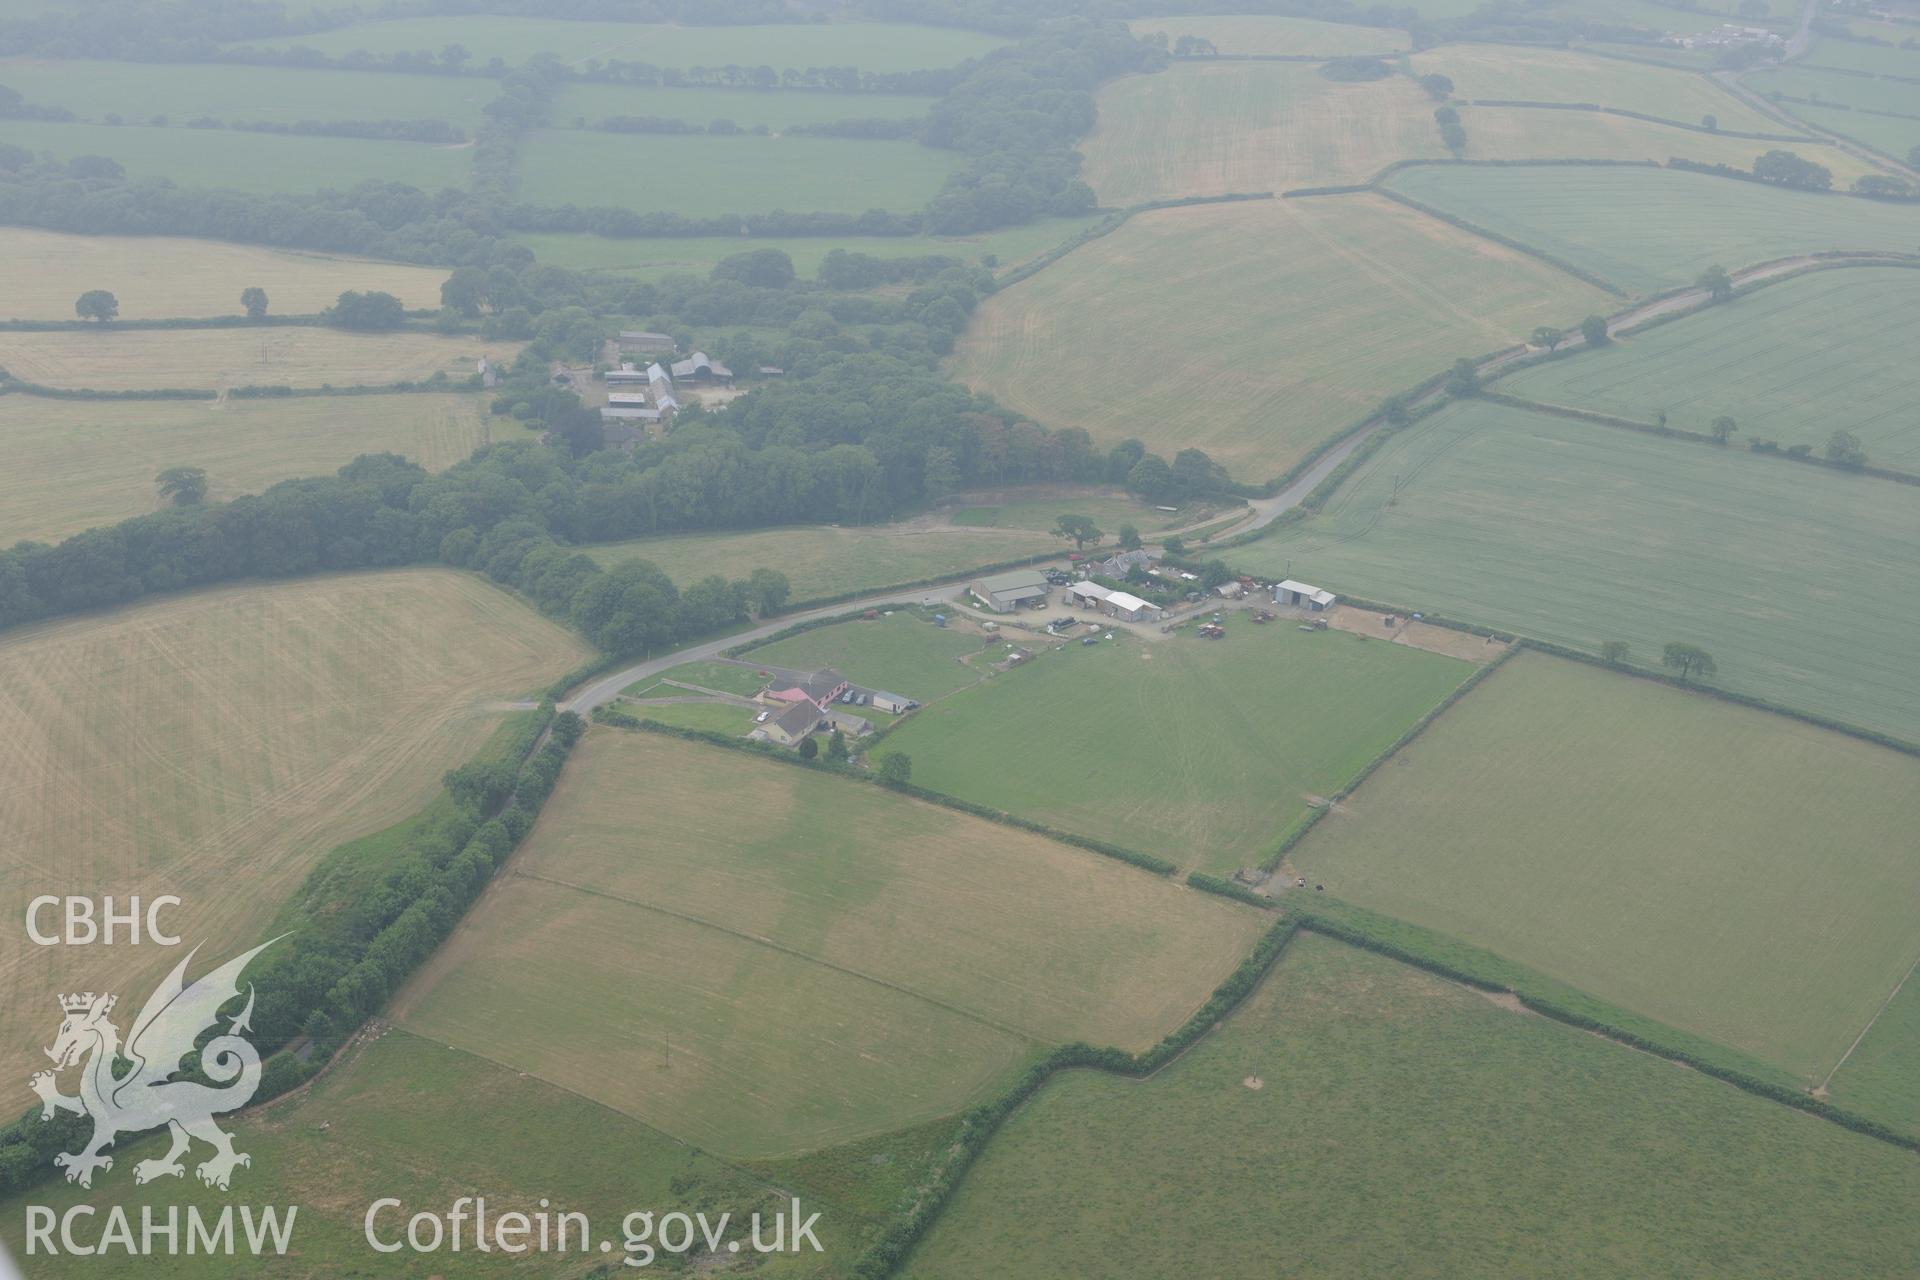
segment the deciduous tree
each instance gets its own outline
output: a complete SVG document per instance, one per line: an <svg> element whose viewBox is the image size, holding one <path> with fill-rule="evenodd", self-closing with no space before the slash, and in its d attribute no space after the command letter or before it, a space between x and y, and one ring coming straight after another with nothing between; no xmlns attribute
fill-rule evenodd
<svg viewBox="0 0 1920 1280"><path fill-rule="evenodd" d="M1081 550L1090 542L1098 542L1103 535L1101 531L1089 516L1075 514L1064 514L1058 517L1053 531L1055 535L1074 541L1077 550Z"/></svg>
<svg viewBox="0 0 1920 1280"><path fill-rule="evenodd" d="M1624 664L1628 656L1630 647L1627 642L1618 640L1603 641L1600 647L1600 655L1603 661L1616 666Z"/></svg>
<svg viewBox="0 0 1920 1280"><path fill-rule="evenodd" d="M259 320L267 314L269 302L265 289L255 286L244 289L239 297L248 319Z"/></svg>
<svg viewBox="0 0 1920 1280"><path fill-rule="evenodd" d="M1731 299L1733 292L1733 284L1727 271L1722 265L1714 264L1701 273L1696 280L1696 287L1708 292L1712 302L1719 303Z"/></svg>
<svg viewBox="0 0 1920 1280"><path fill-rule="evenodd" d="M1710 429L1710 433L1715 443L1725 445L1731 436L1738 430L1736 421L1731 416L1721 415L1713 420Z"/></svg>
<svg viewBox="0 0 1920 1280"><path fill-rule="evenodd" d="M1580 327L1583 339L1589 347L1596 348L1605 345L1611 341L1606 320L1603 316L1595 314L1582 319Z"/></svg>
<svg viewBox="0 0 1920 1280"><path fill-rule="evenodd" d="M82 293L76 301L75 310L80 317L102 323L115 319L118 312L118 303L114 294L104 289L94 289Z"/></svg>
<svg viewBox="0 0 1920 1280"><path fill-rule="evenodd" d="M177 466L162 470L156 476L156 485L161 495L177 506L193 506L203 502L208 491L208 477L204 469L196 466Z"/></svg>
<svg viewBox="0 0 1920 1280"><path fill-rule="evenodd" d="M1694 677L1707 678L1716 673L1716 666L1711 656L1703 648L1683 642L1671 642L1664 647L1662 657L1663 665L1677 672L1683 683Z"/></svg>
<svg viewBox="0 0 1920 1280"><path fill-rule="evenodd" d="M904 753L896 751L881 756L877 763L877 773L880 780L890 785L904 785L911 780L912 763L910 757Z"/></svg>

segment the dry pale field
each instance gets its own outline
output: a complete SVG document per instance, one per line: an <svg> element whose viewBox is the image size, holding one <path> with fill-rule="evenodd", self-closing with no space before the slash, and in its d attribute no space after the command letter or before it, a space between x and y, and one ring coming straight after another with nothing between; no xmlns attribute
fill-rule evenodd
<svg viewBox="0 0 1920 1280"><path fill-rule="evenodd" d="M1644 113L1692 125L1713 114L1722 129L1778 134L1798 132L1748 106L1703 73L1645 65L1562 50L1518 46L1451 44L1414 55L1410 61L1415 75L1444 74L1454 81L1456 98L1585 103Z"/></svg>
<svg viewBox="0 0 1920 1280"><path fill-rule="evenodd" d="M1539 324L1571 325L1587 313L1611 309L1609 296L1531 258L1379 197L1356 195L1195 207L1144 214L980 306L952 361L952 370L964 383L1048 424L1085 427L1102 445L1136 437L1170 458L1180 447L1201 447L1243 480L1256 483L1282 473L1310 449L1393 394L1467 357L1521 341Z"/></svg>
<svg viewBox="0 0 1920 1280"><path fill-rule="evenodd" d="M1163 34L1170 48L1184 34L1212 40L1221 55L1260 56L1334 56L1401 52L1408 48L1407 32L1288 16L1179 14L1133 19L1127 25L1135 35L1145 37Z"/></svg>
<svg viewBox="0 0 1920 1280"><path fill-rule="evenodd" d="M315 860L336 844L384 828L422 806L446 769L472 755L499 719L488 703L524 694L582 661L589 653L580 640L475 577L424 568L219 589L26 629L0 640L0 875L0 1070L0 1079L22 1078L59 1019L54 992L89 989L118 991L128 1018L182 951L153 947L42 948L29 943L21 926L27 901L38 895L179 895L185 902L167 921L209 961L250 944Z"/></svg>
<svg viewBox="0 0 1920 1280"><path fill-rule="evenodd" d="M0 366L18 379L64 389L125 390L159 388L221 389L246 385L287 385L297 387L381 385L403 380L422 380L441 370L455 380L472 374L481 355L509 362L522 344L415 332L368 334L313 327L270 327L253 329L0 332Z"/></svg>
<svg viewBox="0 0 1920 1280"><path fill-rule="evenodd" d="M1462 125L1467 135L1466 159L1578 159L1643 160L1664 164L1673 157L1749 169L1760 154L1778 147L1828 167L1833 172L1835 189L1845 189L1857 177L1881 171L1833 147L1806 143L1772 143L1710 134L1598 112L1500 107L1462 107Z"/></svg>
<svg viewBox="0 0 1920 1280"><path fill-rule="evenodd" d="M255 285L266 290L271 314L312 314L332 304L344 289L394 293L408 308L438 307L446 270L184 238L71 235L12 226L0 230L0 279L6 282L0 299L0 319L73 320L76 297L86 289L105 288L116 295L123 320L243 314L240 292Z"/></svg>
<svg viewBox="0 0 1920 1280"><path fill-rule="evenodd" d="M768 1155L878 1132L949 1113L998 1085L1039 1045L1077 1040L1143 1049L1180 1023L1241 960L1269 919L1103 857L866 786L671 738L596 729L577 751L537 828L481 905L399 1001L395 1015L408 1029L548 1079L725 1155Z"/></svg>
<svg viewBox="0 0 1920 1280"><path fill-rule="evenodd" d="M0 471L0 546L23 539L54 541L85 529L156 510L163 504L153 484L159 470L180 465L200 466L208 472L211 498L221 500L261 490L281 480L332 473L361 453L392 451L435 471L462 460L487 441L526 432L510 419L491 419L479 394L405 394L228 401L67 401L17 395L0 397L0 440L10 464Z"/></svg>
<svg viewBox="0 0 1920 1280"><path fill-rule="evenodd" d="M1179 63L1161 73L1120 78L1099 91L1099 122L1081 147L1086 156L1085 177L1104 204L1121 206L1149 200L1364 182L1385 165L1398 159L1445 157L1430 99L1405 76L1367 83L1338 83L1324 78L1309 63Z"/></svg>

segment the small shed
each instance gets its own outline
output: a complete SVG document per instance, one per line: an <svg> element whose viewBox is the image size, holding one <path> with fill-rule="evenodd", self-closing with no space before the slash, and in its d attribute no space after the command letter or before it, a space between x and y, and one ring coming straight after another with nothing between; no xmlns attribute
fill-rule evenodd
<svg viewBox="0 0 1920 1280"><path fill-rule="evenodd" d="M906 696L884 691L873 691L870 696L870 703L876 710L892 714L902 714L916 706L916 702Z"/></svg>
<svg viewBox="0 0 1920 1280"><path fill-rule="evenodd" d="M1116 618L1126 621L1138 621L1147 620L1158 616L1159 610L1150 602L1123 591L1114 591L1109 594L1104 602L1105 611Z"/></svg>

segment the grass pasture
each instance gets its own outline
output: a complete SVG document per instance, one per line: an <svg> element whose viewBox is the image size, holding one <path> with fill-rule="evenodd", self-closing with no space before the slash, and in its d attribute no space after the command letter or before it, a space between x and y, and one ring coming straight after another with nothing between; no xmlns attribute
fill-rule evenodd
<svg viewBox="0 0 1920 1280"><path fill-rule="evenodd" d="M1151 200L1365 182L1387 163L1404 158L1443 158L1446 154L1431 114L1434 103L1403 76L1369 83L1338 83L1321 76L1312 64L1231 62L1180 62L1157 74L1120 77L1098 92L1098 122L1083 143L1085 178L1105 205L1121 206Z"/></svg>
<svg viewBox="0 0 1920 1280"><path fill-rule="evenodd" d="M1043 422L1085 428L1103 446L1134 436L1169 457L1184 447L1201 447L1243 481L1267 480L1394 393L1446 368L1454 359L1520 342L1538 323L1569 324L1588 312L1609 309L1610 296L1534 259L1383 198L1366 195L1195 207L1144 214L980 305L949 366L961 382Z"/></svg>
<svg viewBox="0 0 1920 1280"><path fill-rule="evenodd" d="M1689 125L1699 125L1705 115L1715 116L1721 129L1777 134L1791 131L1748 105L1706 76L1564 50L1521 46L1458 44L1416 53L1410 60L1414 75L1443 74L1454 80L1456 98L1593 104L1652 115Z"/></svg>
<svg viewBox="0 0 1920 1280"><path fill-rule="evenodd" d="M853 66L868 72L894 72L949 67L1007 43L1003 39L959 29L881 22L689 26L477 15L366 21L294 38L233 42L235 46L306 47L338 58L362 49L375 54L441 49L449 43L461 43L481 65L496 57L516 66L537 53L550 53L571 64L619 59L673 67L771 65L774 69Z"/></svg>
<svg viewBox="0 0 1920 1280"><path fill-rule="evenodd" d="M778 92L737 89L648 87L604 83L580 82L561 85L555 92L547 117L562 127L583 118L589 126L607 117L644 116L682 120L703 127L716 120L728 119L745 129L762 124L776 131L796 125L825 123L851 119L916 119L925 115L936 99L928 96L799 90Z"/></svg>
<svg viewBox="0 0 1920 1280"><path fill-rule="evenodd" d="M1911 410L1920 393L1920 371L1910 361L1913 334L1920 331L1920 270L1851 268L1820 272L1772 285L1732 305L1662 326L1598 350L1528 368L1501 380L1498 388L1524 398L1586 409L1651 423L1664 411L1671 426L1705 433L1718 415L1732 415L1741 426L1734 447L1757 437L1821 448L1836 428L1856 433L1875 464L1920 473L1920 424Z"/></svg>
<svg viewBox="0 0 1920 1280"><path fill-rule="evenodd" d="M363 1233L367 1207L380 1197L399 1197L405 1206L379 1218L382 1239L403 1235L407 1216L426 1209L441 1214L458 1198L484 1187L489 1215L540 1210L584 1212L595 1229L586 1254L550 1253L546 1260L566 1275L600 1264L599 1239L620 1241L623 1216L643 1205L657 1212L732 1212L736 1221L785 1206L784 1192L659 1132L551 1085L399 1030L389 1029L331 1068L306 1091L222 1124L254 1161L235 1175L232 1193L204 1186L193 1175L136 1186L130 1166L165 1150L164 1133L123 1141L115 1150L115 1168L87 1191L55 1180L35 1187L24 1199L62 1212L76 1203L123 1206L135 1223L148 1205L162 1223L173 1206L194 1205L210 1220L238 1194L257 1204L300 1205L289 1266L264 1269L304 1275L359 1274L377 1257L381 1276L426 1280L449 1273L446 1252L374 1255ZM818 1232L826 1253L765 1259L759 1274L792 1278L831 1274L856 1250L868 1225L800 1185L801 1198L824 1212ZM197 1253L179 1274L216 1280L246 1280L264 1274L262 1261L241 1250L229 1255ZM525 1274L525 1259L473 1249L470 1223L456 1267L459 1275ZM98 1259L61 1254L32 1260L35 1277L96 1276ZM22 1220L23 1202L0 1202L9 1224Z"/></svg>
<svg viewBox="0 0 1920 1280"><path fill-rule="evenodd" d="M367 334L320 327L273 327L247 329L22 331L0 333L0 366L15 378L51 387L114 390L165 388L221 389L249 385L284 385L300 387L375 385L424 380L441 371L457 382L472 376L481 355L509 362L522 344L484 340L475 335L446 336L419 332Z"/></svg>
<svg viewBox="0 0 1920 1280"><path fill-rule="evenodd" d="M925 702L977 682L987 672L962 661L985 650L991 639L942 629L915 612L898 610L874 621L858 620L817 628L743 653L742 660L801 670L835 667L855 685L902 694Z"/></svg>
<svg viewBox="0 0 1920 1280"><path fill-rule="evenodd" d="M876 208L909 213L924 205L959 164L957 154L903 141L794 136L627 135L573 130L534 130L521 146L517 177L524 189L541 191L558 204L615 205L648 212L663 211L698 217L774 211L860 213Z"/></svg>
<svg viewBox="0 0 1920 1280"><path fill-rule="evenodd" d="M481 107L498 92L491 81L362 71L299 70L271 67L31 59L0 59L0 83L19 91L30 104L67 108L83 121L98 123L114 113L136 126L162 115L176 128L204 115L224 123L372 120L441 120L470 131L482 121Z"/></svg>
<svg viewBox="0 0 1920 1280"><path fill-rule="evenodd" d="M1784 109L1815 126L1846 137L1889 156L1905 161L1913 149L1920 146L1920 119L1910 118L1920 113L1909 110L1908 118L1897 118L1858 109L1848 110L1839 106L1811 106L1800 103L1782 104ZM1920 107L1920 86L1904 86L1916 95L1909 106Z"/></svg>
<svg viewBox="0 0 1920 1280"><path fill-rule="evenodd" d="M1461 701L1291 852L1302 873L1345 900L1465 939L1616 1004L1737 1048L1807 1081L1823 1079L1920 956L1913 924L1920 857L1900 835L1920 819L1920 760L1843 735L1561 659L1524 653Z"/></svg>
<svg viewBox="0 0 1920 1280"><path fill-rule="evenodd" d="M345 287L394 293L409 308L437 307L445 270L228 243L171 237L82 236L20 227L0 228L0 275L8 284L0 305L4 319L75 320L74 303L84 287L106 287L116 295L123 320L241 315L240 293L247 287L264 287L273 313L313 314L333 304Z"/></svg>
<svg viewBox="0 0 1920 1280"><path fill-rule="evenodd" d="M1699 643L1718 661L1717 685L1920 742L1920 670L1903 658L1920 617L1903 550L1920 543L1920 505L1910 487L1700 444L1669 440L1492 404L1451 407L1396 437L1357 470L1319 515L1231 553L1242 569L1279 574L1290 561L1295 575L1334 590L1471 620L1591 651L1610 638L1629 642L1634 662L1655 664L1668 641Z"/></svg>
<svg viewBox="0 0 1920 1280"><path fill-rule="evenodd" d="M1785 1280L1900 1274L1920 1242L1910 1205L1920 1181L1911 1155L1564 1026L1504 1010L1468 989L1312 935L1298 938L1265 983L1216 1031L1147 1082L1077 1071L1052 1081L1001 1128L901 1273L912 1280L1011 1275L1041 1279L1197 1274L1236 1280L1326 1280L1363 1275L1673 1279L1764 1275Z"/></svg>
<svg viewBox="0 0 1920 1280"><path fill-rule="evenodd" d="M1169 48L1182 36L1191 35L1212 41L1221 55L1230 56L1337 56L1402 53L1408 48L1407 34L1401 30L1321 21L1299 17L1241 14L1229 15L1179 14L1131 19L1127 25L1134 35L1145 38L1163 35Z"/></svg>
<svg viewBox="0 0 1920 1280"><path fill-rule="evenodd" d="M178 894L185 904L172 917L183 937L206 941L208 955L249 945L312 864L335 845L387 827L418 809L439 788L442 772L474 754L501 715L487 704L542 685L588 656L581 641L475 577L438 570L402 570L206 591L10 632L0 643L0 762L11 782L0 796L0 843L8 852L0 905L16 921L36 894ZM13 929L0 942L0 1015L5 1067L25 1069L29 1047L43 1034L47 991L111 988L133 1005L178 957L143 948L41 948Z"/></svg>
<svg viewBox="0 0 1920 1280"><path fill-rule="evenodd" d="M1595 111L1474 106L1461 108L1462 125L1468 136L1465 158L1472 160L1545 160L1578 159L1666 163L1673 158L1750 169L1755 159L1769 149L1784 148L1831 169L1836 187L1843 190L1859 177L1882 170L1833 146L1816 143L1776 143L1731 137Z"/></svg>
<svg viewBox="0 0 1920 1280"><path fill-rule="evenodd" d="M1017 266L1066 242L1099 219L1088 216L1043 218L1027 224L969 236L855 237L730 237L612 238L583 233L526 234L514 238L534 251L539 260L576 269L599 269L649 279L675 274L705 275L724 257L751 249L776 248L788 254L801 277L816 277L821 262L834 248L884 258L944 255L972 265L991 253L1002 270Z"/></svg>
<svg viewBox="0 0 1920 1280"><path fill-rule="evenodd" d="M1920 1135L1920 984L1911 972L1857 1046L1826 1085L1831 1102L1874 1117L1910 1134Z"/></svg>
<svg viewBox="0 0 1920 1280"><path fill-rule="evenodd" d="M1850 138L1903 161L1920 140L1920 83L1790 65L1743 76L1742 84L1762 95L1777 93L1826 105L1808 105L1807 101L1780 102L1779 108L1816 126ZM1909 63L1904 75L1920 77L1920 53L1907 53Z"/></svg>
<svg viewBox="0 0 1920 1280"><path fill-rule="evenodd" d="M886 738L885 749L909 753L916 784L1217 874L1258 863L1313 803L1338 791L1474 670L1467 662L1335 631L1303 633L1283 621L1263 628L1235 619L1224 642L1207 643L1186 633L1151 642L1128 638L1088 647L1073 644L916 713Z"/></svg>
<svg viewBox="0 0 1920 1280"><path fill-rule="evenodd" d="M0 546L22 539L49 541L160 508L153 477L168 466L197 465L207 470L213 500L257 492L279 481L333 472L361 453L395 451L434 471L461 461L489 439L526 435L516 422L488 418L480 396L421 393L271 400L118 402L53 400L21 395L0 396L0 433L11 463L0 475Z"/></svg>
<svg viewBox="0 0 1920 1280"><path fill-rule="evenodd" d="M950 500L951 506L942 513L955 525L972 528L1023 529L1050 534L1061 514L1081 514L1093 519L1108 538L1112 539L1123 525L1131 524L1142 533L1195 525L1216 512L1240 511L1240 503L1225 501L1189 504L1176 512L1166 512L1119 489L1094 489L1086 490L1015 487L1010 489L961 494Z"/></svg>
<svg viewBox="0 0 1920 1280"><path fill-rule="evenodd" d="M949 1114L1003 1086L1040 1044L1081 1038L1142 1048L1176 1026L1238 962L1265 923L1261 916L1088 853L849 781L660 736L595 731L578 750L540 823L506 874L399 1002L401 1025L572 1089L726 1156L769 1157L897 1129Z"/></svg>
<svg viewBox="0 0 1920 1280"><path fill-rule="evenodd" d="M789 578L794 602L890 587L894 584L955 576L979 566L1059 551L1060 540L1030 531L993 529L946 531L907 524L845 527L809 526L701 534L671 535L581 548L604 566L635 555L653 560L678 583L717 573L731 579L746 577L755 567L776 567Z"/></svg>
<svg viewBox="0 0 1920 1280"><path fill-rule="evenodd" d="M427 191L463 187L471 176L471 151L466 147L320 136L295 136L233 131L0 120L0 141L67 161L82 155L101 155L120 163L132 179L167 178L180 186L232 189L252 194L307 193L323 188L347 188L367 180L395 181Z"/></svg>
<svg viewBox="0 0 1920 1280"><path fill-rule="evenodd" d="M1824 38L1817 41L1801 62L1804 66L1836 68L1864 71L1879 75L1920 76L1920 51L1869 44L1862 42ZM1847 24L1850 29L1899 42L1916 34L1911 26L1853 20Z"/></svg>
<svg viewBox="0 0 1920 1280"><path fill-rule="evenodd" d="M1703 269L1717 262L1731 268L1809 252L1834 249L1920 251L1920 211L1908 206L1795 192L1674 170L1630 168L1536 167L1503 169L1421 165L1395 173L1387 185L1416 199L1563 258L1633 292L1652 292L1691 283Z"/></svg>

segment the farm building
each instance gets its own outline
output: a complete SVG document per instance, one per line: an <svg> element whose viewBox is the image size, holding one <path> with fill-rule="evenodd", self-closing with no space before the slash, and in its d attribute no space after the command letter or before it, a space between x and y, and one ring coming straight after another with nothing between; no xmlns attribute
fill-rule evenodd
<svg viewBox="0 0 1920 1280"><path fill-rule="evenodd" d="M600 411L603 422L622 419L656 422L661 418L660 410L652 405L645 393L629 392L615 392L608 395L608 402Z"/></svg>
<svg viewBox="0 0 1920 1280"><path fill-rule="evenodd" d="M713 360L703 352L696 351L687 359L674 362L669 370L673 379L697 382L729 384L733 381L733 372L726 366Z"/></svg>
<svg viewBox="0 0 1920 1280"><path fill-rule="evenodd" d="M823 711L837 698L849 688L849 683L841 673L832 669L824 669L798 680L784 678L774 679L759 695L762 700L779 703L810 703L817 711Z"/></svg>
<svg viewBox="0 0 1920 1280"><path fill-rule="evenodd" d="M624 423L607 423L603 421L602 431L605 447L630 451L646 440L646 432L644 428Z"/></svg>
<svg viewBox="0 0 1920 1280"><path fill-rule="evenodd" d="M626 363L621 368L608 370L605 376L605 381L609 387L620 386L646 386L649 380L646 371L637 369L630 363Z"/></svg>
<svg viewBox="0 0 1920 1280"><path fill-rule="evenodd" d="M1292 579L1287 579L1276 585L1273 591L1275 604L1305 607L1313 611L1321 611L1331 606L1338 599L1333 593Z"/></svg>
<svg viewBox="0 0 1920 1280"><path fill-rule="evenodd" d="M1103 604L1104 611L1123 621L1139 621L1157 618L1161 611L1150 602L1123 591L1115 591L1108 594Z"/></svg>
<svg viewBox="0 0 1920 1280"><path fill-rule="evenodd" d="M876 710L892 714L902 714L917 705L913 700L904 696L884 691L873 691L870 697L870 703Z"/></svg>
<svg viewBox="0 0 1920 1280"><path fill-rule="evenodd" d="M1231 581L1220 585L1214 589L1218 595L1225 599L1240 599L1245 593L1245 585L1238 581Z"/></svg>
<svg viewBox="0 0 1920 1280"><path fill-rule="evenodd" d="M852 713L836 709L827 712L827 718L833 727L840 729L844 734L854 737L864 737L872 734L876 728L871 721Z"/></svg>
<svg viewBox="0 0 1920 1280"><path fill-rule="evenodd" d="M1090 581L1083 581L1071 585L1068 590L1070 602L1083 607L1095 607L1105 602L1111 593L1108 589Z"/></svg>
<svg viewBox="0 0 1920 1280"><path fill-rule="evenodd" d="M1009 612L1023 604L1038 600L1044 601L1049 590L1043 573L1036 570L1021 570L996 575L978 580L969 585L968 591L987 608L995 612Z"/></svg>
<svg viewBox="0 0 1920 1280"><path fill-rule="evenodd" d="M763 726L767 738L784 746L795 747L819 728L823 720L822 710L811 701L802 700L795 703L774 717Z"/></svg>
<svg viewBox="0 0 1920 1280"><path fill-rule="evenodd" d="M646 355L673 354L677 349L677 344L669 334L645 331L622 331L618 338L619 349L623 355Z"/></svg>
<svg viewBox="0 0 1920 1280"><path fill-rule="evenodd" d="M1122 552L1087 567L1091 573L1114 578L1126 578L1136 567L1143 571L1150 567L1153 558L1143 548Z"/></svg>

